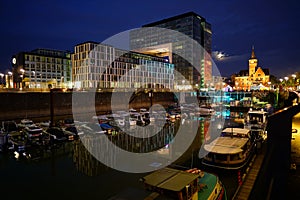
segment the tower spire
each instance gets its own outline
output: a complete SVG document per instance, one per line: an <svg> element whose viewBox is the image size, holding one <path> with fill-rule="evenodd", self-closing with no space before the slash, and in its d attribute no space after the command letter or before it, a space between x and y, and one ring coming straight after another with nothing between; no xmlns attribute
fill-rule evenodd
<svg viewBox="0 0 300 200"><path fill-rule="evenodd" d="M251 59L255 59L256 58L254 50L254 45L252 45L252 48Z"/></svg>

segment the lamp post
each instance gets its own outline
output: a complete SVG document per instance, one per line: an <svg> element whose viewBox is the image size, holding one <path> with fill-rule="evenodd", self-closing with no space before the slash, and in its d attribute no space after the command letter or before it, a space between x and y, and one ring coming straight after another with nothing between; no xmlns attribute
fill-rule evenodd
<svg viewBox="0 0 300 200"><path fill-rule="evenodd" d="M11 81L13 73L9 71L7 73L7 88L11 88L12 84L11 85L12 79Z"/></svg>
<svg viewBox="0 0 300 200"><path fill-rule="evenodd" d="M279 85L280 89L282 89L282 85L283 79L281 78L279 78L280 84Z"/></svg>
<svg viewBox="0 0 300 200"><path fill-rule="evenodd" d="M40 72L39 76L40 74L40 79L39 80L40 84L39 87L42 88L42 74Z"/></svg>
<svg viewBox="0 0 300 200"><path fill-rule="evenodd" d="M32 72L34 79L34 88L36 88L36 80L35 71L32 71ZM31 81L30 80L30 82L31 82Z"/></svg>
<svg viewBox="0 0 300 200"><path fill-rule="evenodd" d="M295 88L295 81L296 75L294 74L291 75L293 79L293 87L295 90L294 86Z"/></svg>
<svg viewBox="0 0 300 200"><path fill-rule="evenodd" d="M3 88L4 81L3 80L4 74L2 73L0 73L1 81L1 85Z"/></svg>
<svg viewBox="0 0 300 200"><path fill-rule="evenodd" d="M269 82L271 81L267 82L269 87L269 90L271 90L271 82Z"/></svg>
<svg viewBox="0 0 300 200"><path fill-rule="evenodd" d="M22 68L20 69L21 75L20 74L21 80L20 87L22 90L23 86L23 79L25 72L26 71Z"/></svg>
<svg viewBox="0 0 300 200"><path fill-rule="evenodd" d="M287 86L287 82L289 78L288 77L284 77L285 81L285 87L288 87ZM286 89L287 88L285 88L285 89Z"/></svg>

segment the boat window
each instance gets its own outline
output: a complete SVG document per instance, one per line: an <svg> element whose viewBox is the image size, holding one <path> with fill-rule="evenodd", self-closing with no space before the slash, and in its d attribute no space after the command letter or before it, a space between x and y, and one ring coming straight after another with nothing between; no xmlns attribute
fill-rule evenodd
<svg viewBox="0 0 300 200"><path fill-rule="evenodd" d="M230 160L234 161L235 160L239 160L239 155L237 154L232 154L234 155L230 155Z"/></svg>
<svg viewBox="0 0 300 200"><path fill-rule="evenodd" d="M214 156L210 153L208 153L207 156L208 158L212 158Z"/></svg>
<svg viewBox="0 0 300 200"><path fill-rule="evenodd" d="M243 159L243 154L241 153L239 153L239 158L242 159Z"/></svg>
<svg viewBox="0 0 300 200"><path fill-rule="evenodd" d="M224 161L227 161L227 154L223 155L224 154L216 154L216 158L215 156L216 160Z"/></svg>

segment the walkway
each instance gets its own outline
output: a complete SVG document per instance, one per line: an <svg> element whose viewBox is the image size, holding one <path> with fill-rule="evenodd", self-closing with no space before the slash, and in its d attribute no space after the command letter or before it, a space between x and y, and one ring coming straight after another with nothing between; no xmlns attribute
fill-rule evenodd
<svg viewBox="0 0 300 200"><path fill-rule="evenodd" d="M261 166L264 158L265 152L266 144L264 144L261 152L260 152L254 156L247 170L245 170L249 173L243 175L243 182L242 184L238 189L236 193L233 198L235 200L247 200L250 194Z"/></svg>
<svg viewBox="0 0 300 200"><path fill-rule="evenodd" d="M296 168L295 170L291 170L288 177L287 190L287 195L288 193L290 197L294 199L300 199L299 187L300 181L300 113L296 115L295 115L293 119L293 123L292 127L293 129L297 129L297 133L292 134L291 147L291 164L296 164Z"/></svg>

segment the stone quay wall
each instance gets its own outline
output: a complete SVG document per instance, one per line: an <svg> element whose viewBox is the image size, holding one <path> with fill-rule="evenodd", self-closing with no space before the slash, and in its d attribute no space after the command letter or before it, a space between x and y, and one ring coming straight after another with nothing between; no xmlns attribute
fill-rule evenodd
<svg viewBox="0 0 300 200"><path fill-rule="evenodd" d="M37 118L50 119L50 115L51 101L53 104L54 117L65 116L72 116L74 112L82 114L95 110L97 115L111 112L111 104L112 92L98 92L94 93L86 92L77 92L73 94L73 92L58 92L54 91L52 94L52 101L51 100L51 92L0 92L0 108L1 112L0 117L0 121L13 120L17 121L24 118ZM174 103L174 94L170 92L153 92L152 103L148 93L139 93L134 96L134 98L130 98L135 93L123 92L119 92L118 95L119 99L117 98L113 105L114 109L127 110L131 108L137 109L142 108L149 108L151 104L158 104L165 107ZM76 99L80 101L80 105L74 105L75 111L72 107L73 98L76 94ZM121 103L125 98L132 99L127 104ZM88 102L95 102L95 105L88 105ZM89 101L90 98L94 98L93 101Z"/></svg>

